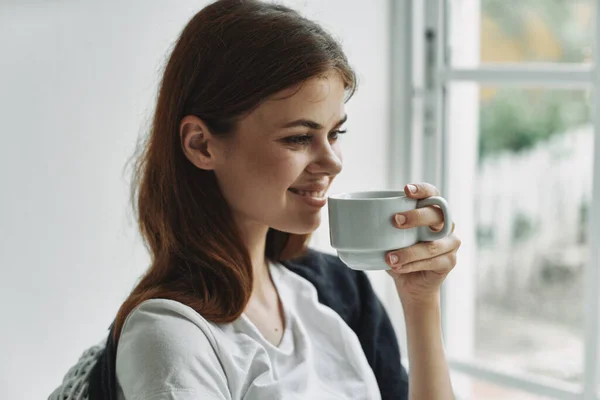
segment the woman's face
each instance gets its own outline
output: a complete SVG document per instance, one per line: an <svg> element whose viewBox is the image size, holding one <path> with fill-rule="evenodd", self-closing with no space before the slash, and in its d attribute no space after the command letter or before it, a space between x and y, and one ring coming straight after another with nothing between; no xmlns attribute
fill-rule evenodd
<svg viewBox="0 0 600 400"><path fill-rule="evenodd" d="M244 229L250 229L254 226L269 227L282 231L298 234L310 233L320 225L320 210L325 204L325 193L342 167L341 154L338 136L345 120L345 94L343 82L337 74L332 73L323 78L313 78L300 85L286 89L274 95L241 120L235 133L226 139L207 136L207 153L213 157L210 167L214 171L223 194L234 214L235 221Z"/></svg>

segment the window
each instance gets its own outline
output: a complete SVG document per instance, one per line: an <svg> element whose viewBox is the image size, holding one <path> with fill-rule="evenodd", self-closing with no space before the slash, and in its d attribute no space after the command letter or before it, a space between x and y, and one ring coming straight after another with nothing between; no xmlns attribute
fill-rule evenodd
<svg viewBox="0 0 600 400"><path fill-rule="evenodd" d="M404 150L406 157L393 167L398 183L423 180L436 184L452 206L459 234L463 240L458 265L443 287L443 316L445 343L458 399L599 399L598 353L600 286L600 160L600 145L594 138L600 124L600 110L594 97L600 84L600 73L594 66L600 47L600 30L596 23L600 10L600 0L400 0L394 5L393 106L397 112L392 122L396 130L410 133L394 140L396 151Z"/></svg>

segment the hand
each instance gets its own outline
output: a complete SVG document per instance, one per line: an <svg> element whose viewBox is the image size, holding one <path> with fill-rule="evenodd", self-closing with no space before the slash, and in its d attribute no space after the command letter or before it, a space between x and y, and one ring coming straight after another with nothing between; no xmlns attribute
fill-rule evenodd
<svg viewBox="0 0 600 400"><path fill-rule="evenodd" d="M404 305L424 304L439 301L439 294L441 286L446 277L456 264L457 251L461 244L460 239L454 235L454 222L452 232L444 238L430 242L421 242L406 248L390 251L386 256L386 261L392 269L387 271L394 279L401 300ZM399 213L394 216L393 223L398 229L404 229L427 226L434 230L442 229L444 220L442 211L438 207L430 206ZM439 190L432 185L425 183L405 186L405 193L409 198L420 199L440 195Z"/></svg>

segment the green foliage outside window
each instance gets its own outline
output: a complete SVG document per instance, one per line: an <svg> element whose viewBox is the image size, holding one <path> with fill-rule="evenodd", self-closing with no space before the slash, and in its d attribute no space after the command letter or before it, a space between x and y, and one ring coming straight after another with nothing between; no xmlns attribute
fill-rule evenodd
<svg viewBox="0 0 600 400"><path fill-rule="evenodd" d="M518 152L532 148L540 142L590 120L589 99L589 92L581 90L537 89L514 87L499 90L489 98L483 100L481 106L479 156L480 161L485 158L504 151ZM593 29L581 29L582 20L593 8L590 0L537 0L517 1L497 0L481 0L481 12L483 16L493 21L495 26L500 29L503 39L514 41L522 52L523 62L581 62L586 59L585 53L589 50ZM533 24L533 20L542 21L551 34L551 38L560 49L560 59L553 60L541 59L535 48L529 45L526 37L529 25ZM482 37L489 33L482 32Z"/></svg>

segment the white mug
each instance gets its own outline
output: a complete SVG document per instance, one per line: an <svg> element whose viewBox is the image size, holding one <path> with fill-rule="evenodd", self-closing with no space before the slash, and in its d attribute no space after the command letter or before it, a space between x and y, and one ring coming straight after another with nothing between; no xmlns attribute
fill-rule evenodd
<svg viewBox="0 0 600 400"><path fill-rule="evenodd" d="M332 247L336 249L341 260L352 269L361 270L378 270L391 269L384 259L389 251L411 246L422 241L432 241L440 239L448 235L452 228L452 220L447 202L443 197L431 197L420 200L408 198L403 191L368 191L333 195L328 198L330 240ZM393 218L395 214L432 205L439 206L444 214L444 227L440 232L434 232L428 227L400 229L393 225Z"/></svg>

